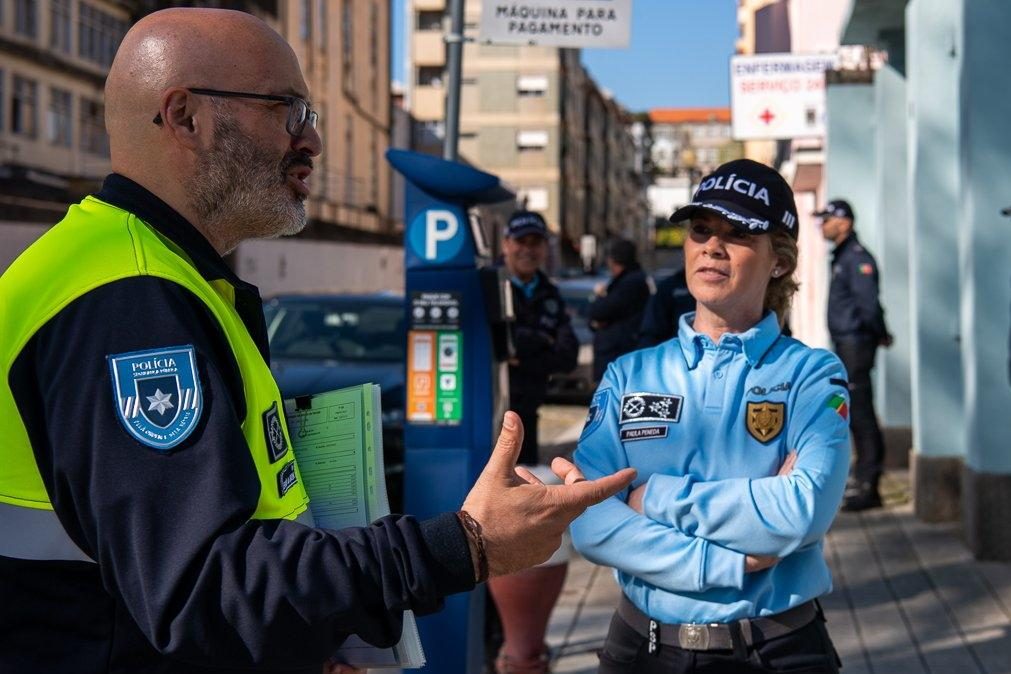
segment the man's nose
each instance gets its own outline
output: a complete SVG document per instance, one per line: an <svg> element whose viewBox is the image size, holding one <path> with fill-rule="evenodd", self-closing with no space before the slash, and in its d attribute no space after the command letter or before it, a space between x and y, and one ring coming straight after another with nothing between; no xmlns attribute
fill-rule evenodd
<svg viewBox="0 0 1011 674"><path fill-rule="evenodd" d="M292 137L292 148L297 151L313 157L320 155L323 148L323 144L321 136L318 130L314 127L307 123L299 137Z"/></svg>

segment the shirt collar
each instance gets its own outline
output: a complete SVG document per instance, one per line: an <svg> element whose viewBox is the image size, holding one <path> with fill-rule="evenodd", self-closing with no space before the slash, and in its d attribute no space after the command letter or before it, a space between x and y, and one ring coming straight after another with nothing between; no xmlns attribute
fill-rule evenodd
<svg viewBox="0 0 1011 674"><path fill-rule="evenodd" d="M727 333L721 338L721 342L728 339L735 339L739 341L745 357L751 366L757 365L781 334L778 316L773 312L768 312L762 320L744 333ZM689 369L695 369L701 360L706 347L716 348L711 339L706 335L695 331L693 327L695 312L691 312L682 316L679 323L679 343Z"/></svg>
<svg viewBox="0 0 1011 674"><path fill-rule="evenodd" d="M209 280L224 279L237 288L249 289L253 287L239 279L202 233L174 209L148 190L127 177L114 173L107 176L100 191L95 196L101 201L128 211L168 238L186 253L202 276Z"/></svg>
<svg viewBox="0 0 1011 674"><path fill-rule="evenodd" d="M522 281L519 277L513 275L510 279L513 285L522 292L527 299L531 299L539 284L540 280L539 274L535 274L531 281L527 282Z"/></svg>

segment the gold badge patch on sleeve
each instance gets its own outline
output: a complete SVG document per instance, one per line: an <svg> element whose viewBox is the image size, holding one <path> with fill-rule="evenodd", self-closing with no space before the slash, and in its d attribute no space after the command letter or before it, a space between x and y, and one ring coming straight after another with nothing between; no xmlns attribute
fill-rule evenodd
<svg viewBox="0 0 1011 674"><path fill-rule="evenodd" d="M748 402L746 412L746 424L748 432L759 442L768 443L777 437L781 432L785 423L786 412L784 403L763 401L759 402Z"/></svg>

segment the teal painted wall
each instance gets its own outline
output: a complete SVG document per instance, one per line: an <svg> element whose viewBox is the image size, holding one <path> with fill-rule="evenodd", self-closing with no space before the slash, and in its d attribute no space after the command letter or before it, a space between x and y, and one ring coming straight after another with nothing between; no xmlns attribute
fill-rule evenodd
<svg viewBox="0 0 1011 674"><path fill-rule="evenodd" d="M959 144L962 185L959 215L961 288L962 310L961 314L965 401L965 423L966 461L977 472L1011 474L1011 387L1008 364L1011 294L1011 219L999 215L1001 209L1011 205L1011 129L1011 90L1006 85L1008 65L1011 61L1011 43L1008 39L1008 28L1011 24L1011 3L991 0L964 0L964 38L962 42Z"/></svg>
<svg viewBox="0 0 1011 674"><path fill-rule="evenodd" d="M958 80L959 58L958 40L962 0L911 0L906 9L907 121L910 313L911 329L911 384L914 451L931 457L964 455L965 448L961 358L959 265L957 257L959 224L958 125Z"/></svg>
<svg viewBox="0 0 1011 674"><path fill-rule="evenodd" d="M877 226L876 243L873 250L878 260L881 280L880 295L888 326L895 339L892 348L878 350L878 377L875 383L876 409L884 426L907 427L912 426L910 363L911 353L909 259L910 224L907 207L908 196L906 142L906 83L904 75L888 64L875 74L874 89L877 138L876 213L874 221Z"/></svg>

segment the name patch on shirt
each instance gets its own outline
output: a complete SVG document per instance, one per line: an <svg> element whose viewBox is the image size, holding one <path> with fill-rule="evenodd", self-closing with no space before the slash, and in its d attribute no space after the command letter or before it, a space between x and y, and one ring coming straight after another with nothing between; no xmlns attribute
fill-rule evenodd
<svg viewBox="0 0 1011 674"><path fill-rule="evenodd" d="M624 428L620 432L620 438L621 442L666 438L669 430L669 426L651 426L647 427Z"/></svg>
<svg viewBox="0 0 1011 674"><path fill-rule="evenodd" d="M195 430L203 410L202 395L193 346L188 345L111 355L107 356L113 387L114 404L118 419L130 435L144 445L162 453L167 452L181 443Z"/></svg>
<svg viewBox="0 0 1011 674"><path fill-rule="evenodd" d="M679 422L683 400L683 396L670 394L640 392L627 394L622 397L621 403L620 424L645 421Z"/></svg>

